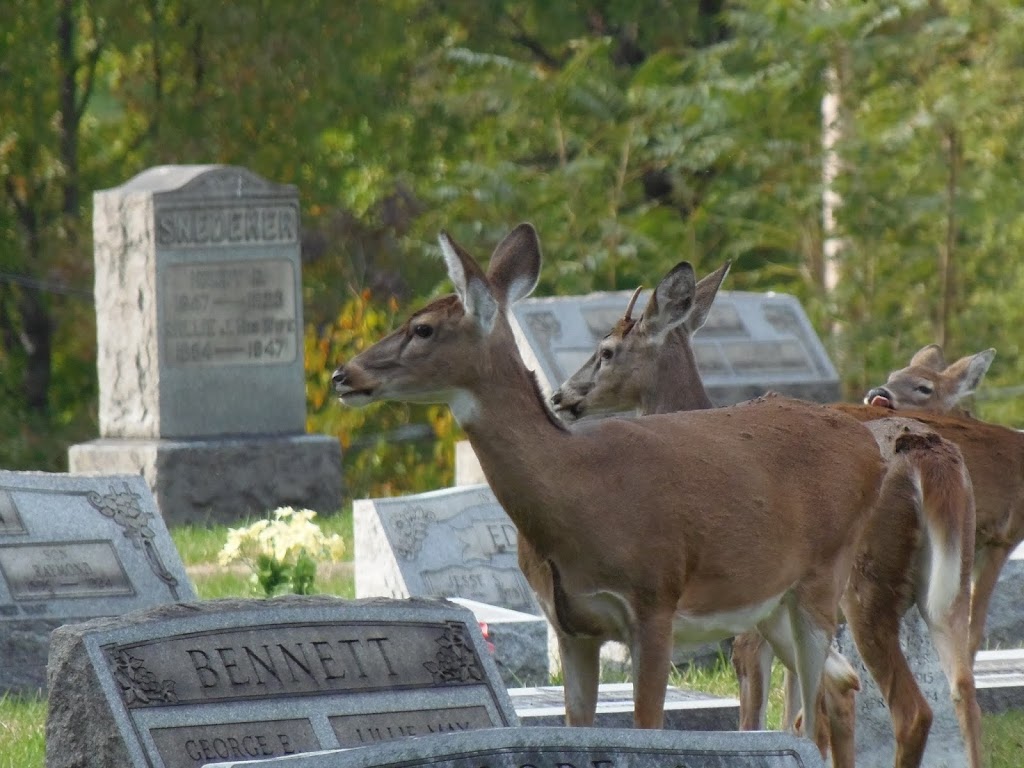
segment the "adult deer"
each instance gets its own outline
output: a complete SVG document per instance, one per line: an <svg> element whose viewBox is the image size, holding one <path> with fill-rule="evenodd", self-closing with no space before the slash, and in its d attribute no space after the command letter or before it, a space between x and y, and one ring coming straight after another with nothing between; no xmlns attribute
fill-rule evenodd
<svg viewBox="0 0 1024 768"><path fill-rule="evenodd" d="M982 643L989 604L1002 567L1012 552L1024 539L1024 434L1016 430L966 417L943 415L956 407L958 399L974 391L996 354L991 348L946 366L940 346L930 344L915 354L909 367L891 373L885 386L871 389L866 397L875 407L851 407L846 410L857 419L867 414L899 412L925 423L958 445L962 451L973 481L977 513L970 627L970 645L973 658Z"/></svg>
<svg viewBox="0 0 1024 768"><path fill-rule="evenodd" d="M912 358L908 366L891 373L885 385L871 389L864 398L866 403L896 410L920 410L938 413L952 413L957 409L960 401L975 391L994 359L996 349L992 348L959 359L951 365L946 364L942 348L936 344L930 344L921 348Z"/></svg>
<svg viewBox="0 0 1024 768"><path fill-rule="evenodd" d="M980 762L980 721L968 648L969 582L975 523L971 485L957 446L911 420L879 418L866 424L887 463L887 474L878 505L859 545L856 565L841 605L863 659L888 700L897 743L896 766L919 765L932 714L899 646L899 619L916 601L928 626L951 687L971 766ZM632 311L640 289L633 294L624 314L588 361L551 396L556 409L574 418L596 413L613 413L636 407L641 413L713 407L699 374L690 338L704 324L729 264L696 283L692 267L684 261L670 271L655 289L642 317L633 320ZM741 685L741 728L763 728L772 652L757 633L747 633L734 640L733 660ZM845 739L832 750L852 750L852 740Z"/></svg>
<svg viewBox="0 0 1024 768"><path fill-rule="evenodd" d="M853 561L855 542L882 482L882 463L871 435L856 421L821 407L779 398L728 409L606 421L572 431L552 414L519 354L507 316L509 306L532 292L540 270L540 246L534 227L522 223L496 247L486 271L444 232L438 240L457 294L435 299L391 334L338 368L332 379L338 396L348 406L387 400L447 403L469 438L493 492L518 529L520 563L556 632L564 668L567 721L571 725L591 725L595 714L601 643L616 639L631 648L635 695L634 720L637 727L661 728L673 637L699 642L727 637L756 626L787 666L797 672L809 733L818 735L816 702L820 687L844 689L857 683L855 673L842 656L830 651L840 595ZM816 739L824 753L828 740Z"/></svg>

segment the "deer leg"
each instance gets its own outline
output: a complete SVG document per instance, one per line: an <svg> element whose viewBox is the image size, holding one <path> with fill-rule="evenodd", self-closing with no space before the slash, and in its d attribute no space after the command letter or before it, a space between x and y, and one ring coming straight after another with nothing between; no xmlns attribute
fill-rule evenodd
<svg viewBox="0 0 1024 768"><path fill-rule="evenodd" d="M602 642L598 639L590 637L571 637L559 631L557 637L563 672L566 715L566 723L570 726L593 726L596 710L600 669L600 649Z"/></svg>
<svg viewBox="0 0 1024 768"><path fill-rule="evenodd" d="M664 725L664 702L671 662L672 634L672 615L663 616L649 616L640 618L637 631L632 644L632 661L634 676L634 723L637 728L661 729Z"/></svg>
<svg viewBox="0 0 1024 768"><path fill-rule="evenodd" d="M980 708L977 701L971 654L968 646L969 612L967 601L958 599L948 614L940 619L932 620L922 611L931 633L933 642L943 670L950 684L951 694L967 753L969 768L981 768L981 722Z"/></svg>
<svg viewBox="0 0 1024 768"><path fill-rule="evenodd" d="M733 642L731 660L739 683L740 715L739 730L766 730L765 718L767 710L773 652L769 643L758 632L746 632L736 637ZM793 721L787 721L786 725L791 726Z"/></svg>
<svg viewBox="0 0 1024 768"><path fill-rule="evenodd" d="M844 600L843 609L857 648L865 664L878 686L889 707L896 744L895 768L915 768L920 764L933 717L932 711L917 684L899 644L900 621L906 600L899 598L894 606L892 591L885 586L880 588L854 575L848 595L855 594L855 599Z"/></svg>
<svg viewBox="0 0 1024 768"><path fill-rule="evenodd" d="M970 646L972 661L976 656L984 637L984 632L990 600L1002 568L1012 551L1012 547L999 545L978 548L975 552L970 623Z"/></svg>

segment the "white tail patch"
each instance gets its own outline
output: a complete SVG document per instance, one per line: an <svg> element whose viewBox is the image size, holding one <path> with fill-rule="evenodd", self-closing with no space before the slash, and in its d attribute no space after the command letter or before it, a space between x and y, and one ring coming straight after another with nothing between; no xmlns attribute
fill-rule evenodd
<svg viewBox="0 0 1024 768"><path fill-rule="evenodd" d="M860 683L858 674L850 664L846 658L834 649L830 648L824 667L824 677L830 683L834 690L841 692L860 689Z"/></svg>
<svg viewBox="0 0 1024 768"><path fill-rule="evenodd" d="M961 569L962 561L959 541L935 523L935 518L924 509L924 500L919 472L914 472L914 480L921 506L922 522L927 540L927 592L925 596L925 605L921 606L931 620L937 620L946 615L960 592L961 584Z"/></svg>

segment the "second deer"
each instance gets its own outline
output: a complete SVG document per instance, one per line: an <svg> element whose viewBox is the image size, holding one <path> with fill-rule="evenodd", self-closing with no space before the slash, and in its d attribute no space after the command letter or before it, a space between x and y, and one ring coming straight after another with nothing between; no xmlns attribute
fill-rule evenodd
<svg viewBox="0 0 1024 768"><path fill-rule="evenodd" d="M958 447L914 420L878 418L886 414L875 411L875 419L865 424L874 437L888 468L882 494L858 548L856 564L841 604L863 660L887 697L897 742L896 766L912 768L921 762L932 713L913 676L898 641L900 617L916 602L926 621L951 688L971 767L980 766L980 712L976 700L968 637L970 587L975 521L971 483ZM691 266L683 261L667 274L654 291L641 318L631 316L639 291L635 292L623 316L599 345L592 357L551 396L557 410L572 417L637 409L642 413L663 413L675 410L712 408L696 364L690 337L703 325L729 267L728 263L697 283ZM755 633L738 636L732 655L741 686L741 728L763 728L771 653L764 641ZM833 737L832 750L852 759L852 735Z"/></svg>

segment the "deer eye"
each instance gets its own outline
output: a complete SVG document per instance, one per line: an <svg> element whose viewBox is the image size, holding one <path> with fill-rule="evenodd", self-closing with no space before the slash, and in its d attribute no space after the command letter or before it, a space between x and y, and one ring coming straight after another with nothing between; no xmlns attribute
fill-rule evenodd
<svg viewBox="0 0 1024 768"><path fill-rule="evenodd" d="M605 347L600 350L600 358L605 361L611 360L614 354L613 349Z"/></svg>
<svg viewBox="0 0 1024 768"><path fill-rule="evenodd" d="M416 324L413 328L413 333L420 338L428 338L433 335L433 330L432 326L425 324Z"/></svg>
<svg viewBox="0 0 1024 768"><path fill-rule="evenodd" d="M932 387L925 385L920 385L915 387L915 391L921 394L926 395L931 395L933 391Z"/></svg>

